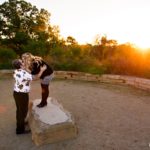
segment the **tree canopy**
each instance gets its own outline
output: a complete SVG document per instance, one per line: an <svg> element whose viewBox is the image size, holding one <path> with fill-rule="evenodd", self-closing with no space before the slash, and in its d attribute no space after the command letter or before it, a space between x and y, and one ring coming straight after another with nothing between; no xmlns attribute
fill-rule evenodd
<svg viewBox="0 0 150 150"><path fill-rule="evenodd" d="M94 44L79 45L75 38L70 35L65 40L60 34L59 25L50 25L51 14L47 10L43 9L39 9L35 6L29 3L24 0L8 0L0 5L0 69L11 68L11 62L13 58L19 57L22 53L26 52L30 52L34 55L42 56L46 62L52 65L55 70L63 70L87 72L99 74L106 73L120 74L142 76L150 78L150 53L145 54L141 54L134 46L129 43L123 44L118 44L116 40L108 39L106 35L102 36L97 36Z"/></svg>
<svg viewBox="0 0 150 150"><path fill-rule="evenodd" d="M3 3L0 7L0 38L3 42L7 43L10 47L14 49L17 54L22 54L20 53L24 52L25 46L29 41L33 41L35 44L35 41L41 41L45 42L45 49L47 46L49 42L53 43L58 41L58 33L56 36L54 28L50 24L50 13L46 10L44 9L38 10L36 6L32 6L32 4L27 2L23 0L7 0L9 1Z"/></svg>

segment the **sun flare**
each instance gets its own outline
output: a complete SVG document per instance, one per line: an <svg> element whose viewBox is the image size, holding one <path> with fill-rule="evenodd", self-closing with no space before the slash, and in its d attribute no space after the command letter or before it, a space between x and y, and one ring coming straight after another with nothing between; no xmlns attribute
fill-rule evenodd
<svg viewBox="0 0 150 150"><path fill-rule="evenodd" d="M141 51L144 52L150 51L150 41L146 40L148 41L144 40L146 41L143 40L143 41L136 42L135 46Z"/></svg>

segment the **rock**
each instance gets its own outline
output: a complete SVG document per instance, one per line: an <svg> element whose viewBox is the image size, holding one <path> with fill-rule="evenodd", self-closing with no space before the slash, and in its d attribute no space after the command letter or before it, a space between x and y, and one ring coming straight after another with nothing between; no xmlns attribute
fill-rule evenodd
<svg viewBox="0 0 150 150"><path fill-rule="evenodd" d="M55 100L49 97L47 102L48 102L47 106L42 108L38 108L36 105L40 103L40 99L35 100L30 104L29 111L29 124L31 129L32 135L32 139L37 146L39 146L44 144L53 143L69 139L74 138L77 136L77 128L74 120L71 114L67 111Z"/></svg>

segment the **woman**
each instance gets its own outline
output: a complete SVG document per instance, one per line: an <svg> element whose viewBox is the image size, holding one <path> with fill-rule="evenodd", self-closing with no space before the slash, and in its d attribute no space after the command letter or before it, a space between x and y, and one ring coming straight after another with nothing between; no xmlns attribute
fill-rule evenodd
<svg viewBox="0 0 150 150"><path fill-rule="evenodd" d="M34 56L30 53L25 53L23 54L22 55L22 61L24 62L25 66L29 71L30 69L31 74L34 75L38 74L40 70L40 67L44 65L46 65L47 69L44 71L40 77L41 81L41 92L42 90L41 97L42 97L41 102L36 106L40 108L46 106L47 104L47 99L49 95L49 86L51 79L52 81L53 75L53 69L44 61L43 60L41 57L35 56Z"/></svg>

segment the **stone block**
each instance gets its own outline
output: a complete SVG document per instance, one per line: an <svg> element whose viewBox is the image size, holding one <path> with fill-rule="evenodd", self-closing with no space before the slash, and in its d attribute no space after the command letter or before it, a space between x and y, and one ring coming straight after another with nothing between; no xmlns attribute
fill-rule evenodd
<svg viewBox="0 0 150 150"><path fill-rule="evenodd" d="M31 129L32 135L32 139L37 146L43 145L44 144L53 143L69 139L74 138L77 136L77 127L74 120L73 116L67 111L54 99L49 97L47 103L48 101L48 105L47 106L42 108L38 108L36 105L40 102L40 99L34 100L31 104L29 110L29 124Z"/></svg>

